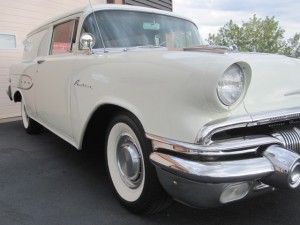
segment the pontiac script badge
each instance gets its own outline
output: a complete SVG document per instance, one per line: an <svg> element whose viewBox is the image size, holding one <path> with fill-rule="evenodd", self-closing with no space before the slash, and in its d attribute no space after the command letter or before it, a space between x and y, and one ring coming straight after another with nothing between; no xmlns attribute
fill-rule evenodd
<svg viewBox="0 0 300 225"><path fill-rule="evenodd" d="M74 86L82 87L87 88L93 89L92 86L84 83L81 83L80 80L76 80L74 83Z"/></svg>

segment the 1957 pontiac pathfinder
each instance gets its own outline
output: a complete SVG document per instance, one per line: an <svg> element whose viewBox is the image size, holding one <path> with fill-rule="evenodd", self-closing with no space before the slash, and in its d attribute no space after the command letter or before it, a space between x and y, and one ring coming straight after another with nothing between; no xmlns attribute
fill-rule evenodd
<svg viewBox="0 0 300 225"><path fill-rule="evenodd" d="M29 33L24 43L24 57L21 63L11 67L8 94L11 100L21 103L23 124L26 131L31 134L40 133L42 126L47 128L77 148L82 149L90 143L97 143L100 152L104 150L109 174L116 193L123 205L133 213L152 213L164 208L171 198L194 207L213 207L248 198L280 188L295 189L300 183L300 60L277 55L234 52L231 48L205 45L194 23L187 19L167 12L139 7L108 5L87 7L53 19Z"/></svg>

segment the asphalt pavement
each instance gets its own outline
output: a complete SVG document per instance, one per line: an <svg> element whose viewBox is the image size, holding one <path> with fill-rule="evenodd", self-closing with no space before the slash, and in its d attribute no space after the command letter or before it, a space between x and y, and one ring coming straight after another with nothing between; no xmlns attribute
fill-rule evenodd
<svg viewBox="0 0 300 225"><path fill-rule="evenodd" d="M247 224L256 225L260 224L267 225L296 225L300 224L299 210L300 200L300 190L282 190L247 201L240 203L212 209L195 209L176 203L160 213L154 215L142 216L133 215L121 206L115 196L107 175L103 161L98 154L81 152L50 132L45 130L39 135L29 136L23 129L21 121L0 123L0 225L73 225L124 224L133 225L154 224L187 225L191 224L220 225L238 225Z"/></svg>

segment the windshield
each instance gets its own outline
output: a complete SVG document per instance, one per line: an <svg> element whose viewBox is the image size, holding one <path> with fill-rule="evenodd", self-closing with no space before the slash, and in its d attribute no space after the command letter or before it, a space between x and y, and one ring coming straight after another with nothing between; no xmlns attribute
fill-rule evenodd
<svg viewBox="0 0 300 225"><path fill-rule="evenodd" d="M102 35L104 44L106 48L124 48L140 46L161 46L171 48L181 48L204 44L198 32L197 27L192 22L174 17L151 13L114 10L110 10L108 11L101 11L95 12L95 16ZM93 33L96 37L96 43L94 48L103 48L100 36L92 14L85 21L83 25L83 32Z"/></svg>

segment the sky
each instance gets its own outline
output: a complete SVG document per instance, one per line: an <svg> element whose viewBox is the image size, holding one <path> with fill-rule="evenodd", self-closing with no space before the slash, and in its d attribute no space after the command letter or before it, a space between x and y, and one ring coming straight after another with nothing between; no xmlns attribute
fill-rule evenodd
<svg viewBox="0 0 300 225"><path fill-rule="evenodd" d="M279 26L285 30L284 37L287 39L293 37L295 33L300 33L300 0L173 0L173 12L186 17L190 19L196 23L203 38L207 39L209 33L217 33L219 29L232 19L234 23L241 25L242 21L246 22L256 14L258 18L266 19L266 16L271 17L275 16L275 20L279 22Z"/></svg>

